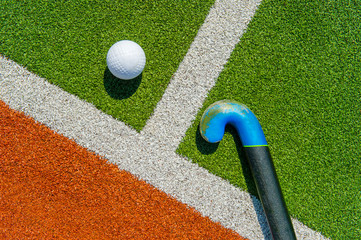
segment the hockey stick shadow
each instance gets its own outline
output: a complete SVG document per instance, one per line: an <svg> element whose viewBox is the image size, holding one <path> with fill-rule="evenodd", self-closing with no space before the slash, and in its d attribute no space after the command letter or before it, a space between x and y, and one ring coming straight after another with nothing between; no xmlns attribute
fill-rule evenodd
<svg viewBox="0 0 361 240"><path fill-rule="evenodd" d="M259 223L263 234L266 240L271 240L271 234L269 228L267 224L267 220L258 195L256 186L252 176L251 170L246 158L245 152L240 139L235 128L231 125L227 125L225 129L225 134L231 134L234 140L237 150L238 158L240 162L243 174L246 182L247 190L251 195L251 200ZM210 143L203 139L204 138L201 136L198 125L196 132L196 143L198 151L205 155L209 155L217 151L219 143Z"/></svg>

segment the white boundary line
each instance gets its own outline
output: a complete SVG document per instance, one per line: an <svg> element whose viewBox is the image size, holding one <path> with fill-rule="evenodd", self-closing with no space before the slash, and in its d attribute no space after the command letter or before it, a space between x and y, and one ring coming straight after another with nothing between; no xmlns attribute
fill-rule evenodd
<svg viewBox="0 0 361 240"><path fill-rule="evenodd" d="M205 20L178 69L167 88L161 100L158 104L153 114L142 131L142 134L153 136L171 148L175 151L197 114L210 90L215 84L218 77L236 45L245 31L257 8L261 0L244 1L236 0L230 0L228 1L216 1Z"/></svg>
<svg viewBox="0 0 361 240"><path fill-rule="evenodd" d="M128 171L186 204L193 207L201 213L229 228L233 229L243 236L252 239L270 239L269 233L260 203L256 198L230 184L226 181L211 174L206 170L178 155L174 152L181 139L197 113L207 93L201 93L200 99L191 100L196 105L189 109L183 123L175 122L172 127L181 126L173 136L178 139L168 145L168 139L163 134L172 131L171 127L160 132L164 125L169 123L162 118L171 109L172 118L176 117L175 108L190 103L182 101L179 97L171 98L172 93L183 88L181 75L185 73L180 69L167 90L165 96L158 105L154 115L149 121L146 128L140 134L131 128L98 110L93 106L49 83L45 80L31 73L14 62L0 56L0 98L12 108L21 111L66 137L73 139L79 144L105 157L111 162L117 164L120 168ZM199 35L213 32L206 29L207 24L210 28L222 19L227 19L227 8L235 9L245 3L253 4L257 2L244 1L240 5L238 1L220 1L216 2L200 31ZM297 220L293 220L298 239L326 239L321 234L314 231L305 226ZM203 82L197 86L205 84L208 91L214 83L223 65L217 62L217 71L209 75L199 73ZM195 66L199 63L191 61L187 63L187 56L182 64L182 69L203 69ZM197 48L194 43L191 48L194 54L198 55L197 51L213 51L208 47ZM203 35L201 43L206 46L213 44L207 36ZM230 36L236 45L232 32L225 32L224 41ZM189 78L187 85L197 82L199 78ZM227 51L224 56L230 56L230 47L220 48ZM222 61L226 62L229 57L225 57ZM187 54L188 58L193 55ZM158 119L162 124L158 124ZM172 105L174 100L176 104Z"/></svg>

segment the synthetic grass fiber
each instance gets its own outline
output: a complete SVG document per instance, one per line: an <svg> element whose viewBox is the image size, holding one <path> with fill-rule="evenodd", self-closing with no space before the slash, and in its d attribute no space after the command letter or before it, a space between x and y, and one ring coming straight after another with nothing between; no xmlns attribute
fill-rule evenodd
<svg viewBox="0 0 361 240"><path fill-rule="evenodd" d="M228 180L233 184L257 194L236 132L230 126L224 139L218 144L207 144L200 136L198 127L201 116L206 108L216 101L224 99L234 99L248 106L255 114L263 127L273 157L280 182L291 215L312 228L333 239L357 239L361 234L361 192L360 170L361 108L361 48L360 44L361 32L359 27L361 16L361 1L278 1L264 0L221 75L178 150L180 154L188 157L211 172Z"/></svg>
<svg viewBox="0 0 361 240"><path fill-rule="evenodd" d="M35 73L67 91L91 103L108 114L130 125L139 131L143 127L166 88L173 74L182 60L214 1L178 1L174 0L158 1L47 1L22 1L4 0L0 6L0 52ZM144 49L147 59L146 66L141 76L131 81L121 81L113 76L106 67L106 55L109 48L116 42L125 39L135 41Z"/></svg>
<svg viewBox="0 0 361 240"><path fill-rule="evenodd" d="M141 239L244 239L234 232L223 227L218 223L213 222L188 206L178 201L143 181L139 180L128 172L119 169L116 165L110 164L104 159L78 145L73 141L52 131L47 127L36 122L22 113L14 111L0 101L0 159L1 163L0 174L0 239Z"/></svg>

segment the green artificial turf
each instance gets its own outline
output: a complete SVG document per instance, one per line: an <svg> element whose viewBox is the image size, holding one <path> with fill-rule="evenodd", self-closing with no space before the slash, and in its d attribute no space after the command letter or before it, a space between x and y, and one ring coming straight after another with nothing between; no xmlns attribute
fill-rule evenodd
<svg viewBox="0 0 361 240"><path fill-rule="evenodd" d="M211 172L228 180L233 184L257 194L236 131L229 127L224 138L219 144L210 144L204 141L198 132L199 119L207 106L221 99L233 99L245 104L255 113L263 127L290 213L308 226L333 239L358 239L361 235L361 176L360 172L361 140L361 30L360 26L361 12L361 1L306 1L264 0L221 75L192 126L188 131L177 151Z"/></svg>
<svg viewBox="0 0 361 240"><path fill-rule="evenodd" d="M194 0L186 1L169 0L159 1L105 1L101 0L93 1L49 1L45 0L31 1L3 0L0 5L0 53L6 56L67 91L93 104L98 108L140 131L150 116L157 103L161 98L173 74L177 69L214 1L215 0L198 1ZM111 75L106 66L106 53L114 42L127 39L137 42L144 49L147 59L146 66L142 75L133 81L120 81Z"/></svg>

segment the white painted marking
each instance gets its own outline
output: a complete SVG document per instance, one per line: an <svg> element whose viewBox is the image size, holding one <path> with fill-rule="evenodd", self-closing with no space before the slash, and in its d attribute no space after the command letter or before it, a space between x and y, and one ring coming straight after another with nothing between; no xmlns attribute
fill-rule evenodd
<svg viewBox="0 0 361 240"><path fill-rule="evenodd" d="M262 0L217 0L210 11L188 51L160 101L157 106L153 114L141 132L145 135L151 135L159 140L175 151L183 138L188 128L190 127L210 90L215 84L218 77L236 45L245 31L257 8Z"/></svg>

